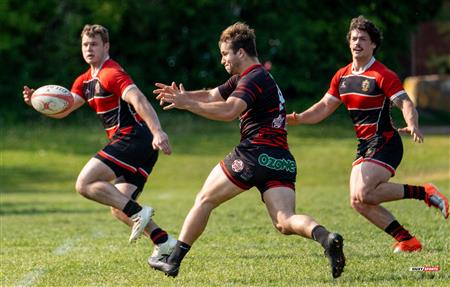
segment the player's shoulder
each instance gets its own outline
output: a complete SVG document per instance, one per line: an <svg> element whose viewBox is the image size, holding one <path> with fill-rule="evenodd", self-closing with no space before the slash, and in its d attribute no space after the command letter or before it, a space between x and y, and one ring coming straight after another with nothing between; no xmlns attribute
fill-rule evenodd
<svg viewBox="0 0 450 287"><path fill-rule="evenodd" d="M346 75L351 74L352 68L352 63L350 63L340 68L336 71L335 76L337 76L341 77Z"/></svg>
<svg viewBox="0 0 450 287"><path fill-rule="evenodd" d="M370 69L379 75L385 77L397 77L397 74L392 70L382 63L380 61L376 60L371 68L373 69Z"/></svg>

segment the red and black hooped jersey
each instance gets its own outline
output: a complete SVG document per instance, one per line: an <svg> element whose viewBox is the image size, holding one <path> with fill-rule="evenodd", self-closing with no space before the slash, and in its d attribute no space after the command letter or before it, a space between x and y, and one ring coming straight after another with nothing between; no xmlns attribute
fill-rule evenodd
<svg viewBox="0 0 450 287"><path fill-rule="evenodd" d="M395 130L393 129L390 111L391 103L395 98L405 93L402 85L397 75L373 57L361 73L352 71L352 63L346 66L337 71L332 80L327 94L343 102L347 108L354 125L357 137L360 139L368 139L375 135L381 135L386 132Z"/></svg>
<svg viewBox="0 0 450 287"><path fill-rule="evenodd" d="M239 98L243 100L247 103L247 108L240 116L240 124L241 142L245 140L250 140L253 144L277 147L288 149L286 127L286 117L285 100L281 92L271 74L264 69L262 65L257 64L250 67L240 75L234 75L226 82L218 88L221 95L225 100L230 96Z"/></svg>
<svg viewBox="0 0 450 287"><path fill-rule="evenodd" d="M143 120L135 111L133 107L122 99L122 96L131 88L135 87L134 83L131 78L118 63L108 58L99 69L95 72L90 69L76 79L72 87L71 92L78 95L88 102L89 106L94 110L102 122L109 139L121 128L132 126L137 123L142 124Z"/></svg>

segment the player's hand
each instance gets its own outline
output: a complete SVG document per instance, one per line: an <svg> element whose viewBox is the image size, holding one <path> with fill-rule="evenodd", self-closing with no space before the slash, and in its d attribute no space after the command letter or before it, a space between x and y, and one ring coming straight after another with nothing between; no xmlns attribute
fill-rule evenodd
<svg viewBox="0 0 450 287"><path fill-rule="evenodd" d="M169 155L170 155L172 151L171 148L169 141L168 136L164 131L160 130L160 131L154 133L153 136L152 146L154 150L162 150L164 154Z"/></svg>
<svg viewBox="0 0 450 287"><path fill-rule="evenodd" d="M170 86L162 83L155 83L155 87L156 86L159 88L154 90L153 89L153 94L157 94L156 99L160 101L160 106L164 106L165 102L161 99L163 96L161 94L165 93L165 89L171 87L173 90L178 91L180 91L179 90L175 82L172 82Z"/></svg>
<svg viewBox="0 0 450 287"><path fill-rule="evenodd" d="M26 104L31 106L31 97L35 90L28 87L29 86L24 86L23 89L23 97L24 101Z"/></svg>
<svg viewBox="0 0 450 287"><path fill-rule="evenodd" d="M299 125L298 118L298 113L297 115L294 111L293 113L289 114L286 116L287 122L288 125L290 126Z"/></svg>
<svg viewBox="0 0 450 287"><path fill-rule="evenodd" d="M406 126L408 127L400 128L397 130L400 132L409 133L412 137L415 142L421 143L424 141L424 137L421 131L417 127L413 126L412 127Z"/></svg>
<svg viewBox="0 0 450 287"><path fill-rule="evenodd" d="M187 109L190 103L190 99L185 90L183 84L180 84L178 89L175 83L172 83L172 86L165 85L158 90L154 90L160 94L155 98L163 104L167 103L168 105L163 108L165 110L176 108L181 109Z"/></svg>

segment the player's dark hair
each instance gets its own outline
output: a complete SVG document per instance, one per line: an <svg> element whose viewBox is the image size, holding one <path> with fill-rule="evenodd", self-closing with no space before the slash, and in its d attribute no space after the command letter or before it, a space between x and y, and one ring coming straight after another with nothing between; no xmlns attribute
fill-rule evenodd
<svg viewBox="0 0 450 287"><path fill-rule="evenodd" d="M378 49L381 44L382 38L382 33L374 24L364 17L364 16L361 15L356 18L352 18L347 35L347 41L350 42L351 32L354 30L361 30L367 32L369 35L371 40L376 46L373 52L374 56L375 55Z"/></svg>
<svg viewBox="0 0 450 287"><path fill-rule="evenodd" d="M219 43L219 48L222 42L231 42L231 48L235 54L241 47L250 57L256 57L258 56L256 48L256 37L253 29L252 29L246 24L241 22L237 22L230 26L223 31L220 38Z"/></svg>
<svg viewBox="0 0 450 287"><path fill-rule="evenodd" d="M95 37L96 35L100 35L101 39L102 39L103 43L109 43L109 35L108 31L104 26L97 24L89 25L91 24L86 24L83 29L81 35L82 38L85 34L86 35L89 37Z"/></svg>

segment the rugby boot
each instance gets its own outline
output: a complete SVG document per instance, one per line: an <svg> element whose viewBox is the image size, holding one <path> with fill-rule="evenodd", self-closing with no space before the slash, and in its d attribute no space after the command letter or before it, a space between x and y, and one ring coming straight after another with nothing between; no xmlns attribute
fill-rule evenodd
<svg viewBox="0 0 450 287"><path fill-rule="evenodd" d="M179 272L180 264L178 263L169 263L168 261L169 255L163 255L161 259L157 260L153 260L153 257L149 257L148 262L149 266L164 273L166 274L164 275L171 277L175 277L177 276Z"/></svg>
<svg viewBox="0 0 450 287"><path fill-rule="evenodd" d="M151 255L148 259L149 262L154 261L156 265L158 263L156 262L160 260L164 257L170 255L174 248L177 242L177 240L169 235L166 241L162 243L155 245L155 246Z"/></svg>
<svg viewBox="0 0 450 287"><path fill-rule="evenodd" d="M422 246L420 242L416 237L412 237L412 238L408 240L402 241L395 243L394 248L394 253L409 252L417 252L421 250L422 248Z"/></svg>
<svg viewBox="0 0 450 287"><path fill-rule="evenodd" d="M131 221L132 219L133 223L131 234L129 238L129 242L132 243L136 241L142 234L143 233L145 228L150 221L154 213L154 211L152 207L144 206L142 206L142 210L135 214L131 216Z"/></svg>
<svg viewBox="0 0 450 287"><path fill-rule="evenodd" d="M336 233L330 233L328 236L327 243L328 243L324 253L328 257L332 272L333 278L337 278L341 276L341 274L344 270L345 262L345 257L343 251L343 237Z"/></svg>
<svg viewBox="0 0 450 287"><path fill-rule="evenodd" d="M447 219L449 215L449 207L448 200L437 188L437 187L430 183L428 183L424 185L426 195L424 200L425 202L429 207L432 206L440 210L445 219Z"/></svg>

